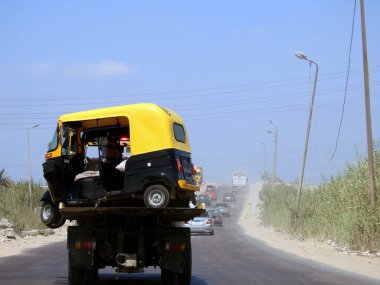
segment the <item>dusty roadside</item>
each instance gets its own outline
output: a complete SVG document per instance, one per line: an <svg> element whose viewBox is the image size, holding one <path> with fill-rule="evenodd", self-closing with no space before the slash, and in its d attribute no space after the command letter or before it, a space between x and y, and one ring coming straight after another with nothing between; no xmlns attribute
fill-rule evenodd
<svg viewBox="0 0 380 285"><path fill-rule="evenodd" d="M41 234L37 231L31 231L23 236L13 234L8 236L5 231L0 231L0 258L3 257L19 254L24 250L35 248L54 242L62 241L66 240L66 232L67 228L68 227L64 226L60 228L53 231L49 234Z"/></svg>
<svg viewBox="0 0 380 285"><path fill-rule="evenodd" d="M255 199L261 186L257 185L251 187L250 192L239 220L239 224L246 230L247 234L263 242L269 246L298 256L310 260L329 265L340 269L345 270L375 279L380 280L380 276L379 272L380 266L380 256L359 256L346 252L342 253L337 250L334 246L324 242L309 240L300 241L295 239L284 233L275 230L275 229L262 226L258 217L254 215L257 201Z"/></svg>

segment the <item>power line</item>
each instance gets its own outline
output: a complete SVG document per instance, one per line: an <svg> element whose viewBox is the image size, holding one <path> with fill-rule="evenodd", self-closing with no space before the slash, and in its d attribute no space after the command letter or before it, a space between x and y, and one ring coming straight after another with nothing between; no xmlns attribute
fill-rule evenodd
<svg viewBox="0 0 380 285"><path fill-rule="evenodd" d="M255 114L255 115L271 113L285 112L299 110L306 108L308 104L302 103L298 104L276 106L272 107L261 107L238 110L224 111L201 113L192 113L187 115L182 113L182 117L187 121L192 121L208 119L223 118L227 118L236 117L233 115L250 115ZM339 104L333 99L323 103L319 103L316 107L324 107ZM0 121L0 127L2 124L9 125L11 124L8 122L2 122L5 120L14 120L11 118L5 118ZM30 122L19 122L13 125L24 125L26 126L30 125ZM358 99L348 101L351 103L358 102L362 101L362 98L356 98ZM48 123L39 123L42 125L51 125L55 124L55 119L54 122ZM38 121L44 118L34 118L35 121ZM374 94L374 99L379 97L378 94ZM25 129L24 127L19 129ZM26 118L20 118L23 119L28 119ZM246 106L246 104L243 105Z"/></svg>
<svg viewBox="0 0 380 285"><path fill-rule="evenodd" d="M182 90L172 91L156 92L120 95L110 96L106 96L78 97L73 97L57 98L57 96L54 98L36 98L24 99L26 98L18 99L0 99L0 102L23 102L30 101L34 102L45 101L64 101L98 99L105 99L109 100L111 98L126 98L130 99L136 96L139 100L143 96L164 95L175 94L200 92L217 90L234 88L239 87L257 86L277 83L290 82L294 81L305 80L302 78L298 78L296 79L288 79L252 84L245 84L216 87L197 89ZM244 89L219 92L206 93L177 97L177 99L183 99L188 98L222 94L238 93L243 92L264 90L268 89L277 88L300 85L304 84L308 84L308 81L302 81L293 83L283 84L269 86ZM343 72L338 72L325 75L325 77L318 80L323 81L335 79L342 76L330 76L340 74ZM18 107L25 106L35 106L33 107L42 106L53 106L51 105L43 105L40 104L36 105L18 105ZM155 98L155 100L160 100L173 99L172 97L160 98ZM380 66L372 67L373 71L380 71ZM79 103L72 103L70 104L64 104L68 106L76 105ZM89 105L100 104L98 103L89 103L85 103ZM363 70L359 68L354 71L360 71Z"/></svg>
<svg viewBox="0 0 380 285"><path fill-rule="evenodd" d="M335 148L329 161L330 162L333 160L337 150L338 146L338 142L340 137L342 125L344 114L346 101L348 84L349 76L350 72L351 58L352 45L353 41L354 29L355 18L356 12L356 0L354 2L354 8L352 20L351 35L349 49L348 61L347 68L347 72L345 85L344 98L342 106L342 108L340 120L337 137L335 143Z"/></svg>

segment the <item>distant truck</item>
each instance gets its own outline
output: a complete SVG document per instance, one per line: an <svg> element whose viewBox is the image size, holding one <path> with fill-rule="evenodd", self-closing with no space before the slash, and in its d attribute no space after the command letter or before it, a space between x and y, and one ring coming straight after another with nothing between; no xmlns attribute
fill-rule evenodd
<svg viewBox="0 0 380 285"><path fill-rule="evenodd" d="M232 188L235 192L236 191L246 190L248 185L248 178L246 174L240 173L234 173L232 177Z"/></svg>
<svg viewBox="0 0 380 285"><path fill-rule="evenodd" d="M214 185L212 185L208 184L204 192L206 194L209 196L210 200L215 201L217 200L217 195L216 186Z"/></svg>
<svg viewBox="0 0 380 285"><path fill-rule="evenodd" d="M195 169L196 173L195 174L195 180L198 186L200 186L203 182L203 171L202 167L198 166Z"/></svg>

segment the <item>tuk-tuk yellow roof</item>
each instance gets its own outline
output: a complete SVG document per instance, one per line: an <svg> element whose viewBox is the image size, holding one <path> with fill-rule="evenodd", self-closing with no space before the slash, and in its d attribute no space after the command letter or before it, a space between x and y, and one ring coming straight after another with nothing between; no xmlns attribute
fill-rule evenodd
<svg viewBox="0 0 380 285"><path fill-rule="evenodd" d="M129 125L130 134L131 154L139 154L159 150L171 148L176 148L190 153L190 148L186 131L183 120L178 114L171 110L152 103L141 103L135 104L97 109L67 114L61 116L59 119L59 125L70 122L82 122L84 128L97 127L97 120L101 121L103 119L119 117L128 119L123 121ZM181 124L184 128L186 140L185 143L180 142L175 139L173 127L174 123Z"/></svg>

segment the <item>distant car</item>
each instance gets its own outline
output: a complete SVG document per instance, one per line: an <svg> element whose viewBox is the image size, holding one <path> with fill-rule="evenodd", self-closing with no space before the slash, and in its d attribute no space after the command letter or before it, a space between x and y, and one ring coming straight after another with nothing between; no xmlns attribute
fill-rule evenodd
<svg viewBox="0 0 380 285"><path fill-rule="evenodd" d="M224 202L220 202L216 203L215 207L221 210L223 216L229 217L231 216L230 211L230 207L231 207L228 203Z"/></svg>
<svg viewBox="0 0 380 285"><path fill-rule="evenodd" d="M210 200L215 201L217 201L217 194L216 190L211 190L208 195L209 195Z"/></svg>
<svg viewBox="0 0 380 285"><path fill-rule="evenodd" d="M212 235L214 235L214 223L212 217L212 213L209 211L205 211L207 212L202 213L200 217L195 217L194 219L190 220L185 223L185 227L191 228L190 229L192 234L193 233L202 233Z"/></svg>
<svg viewBox="0 0 380 285"><path fill-rule="evenodd" d="M217 208L213 208L206 210L209 211L211 214L211 216L214 222L214 225L217 225L222 226L223 224L223 216L221 210Z"/></svg>
<svg viewBox="0 0 380 285"><path fill-rule="evenodd" d="M197 200L197 204L199 204L203 203L207 206L211 205L211 202L208 194L199 194L196 199Z"/></svg>
<svg viewBox="0 0 380 285"><path fill-rule="evenodd" d="M209 186L208 184L205 191L208 192L206 191L216 190L216 186L214 185L209 184Z"/></svg>
<svg viewBox="0 0 380 285"><path fill-rule="evenodd" d="M227 193L225 193L223 197L223 201L226 202L236 202L236 198L234 194L229 192Z"/></svg>

